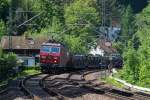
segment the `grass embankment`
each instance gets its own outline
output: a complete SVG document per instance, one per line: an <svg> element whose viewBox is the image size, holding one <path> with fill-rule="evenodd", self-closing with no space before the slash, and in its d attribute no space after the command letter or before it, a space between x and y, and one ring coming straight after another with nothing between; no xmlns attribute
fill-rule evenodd
<svg viewBox="0 0 150 100"><path fill-rule="evenodd" d="M108 76L108 77L101 79L102 80L106 83L111 85L117 88L121 88L121 89L125 88L124 84L121 83L112 78ZM114 74L113 73L113 77L120 78L120 73L117 73L121 71L119 69L118 72Z"/></svg>
<svg viewBox="0 0 150 100"><path fill-rule="evenodd" d="M30 68L26 68L21 72L17 75L20 77L23 77L36 74L40 73L40 69L37 67L34 67Z"/></svg>
<svg viewBox="0 0 150 100"><path fill-rule="evenodd" d="M127 88L125 85L117 81L110 77L106 77L106 78L100 80L103 80L105 83L110 84L115 87L118 88L123 89ZM145 93L150 94L150 92L146 92L145 90ZM134 85L134 84L133 83L133 85ZM137 86L138 86L138 85L137 84Z"/></svg>
<svg viewBox="0 0 150 100"><path fill-rule="evenodd" d="M126 86L122 83L117 81L111 77L107 76L109 77L107 77L103 79L100 80L103 80L105 83L113 85L115 87L123 89L127 88L129 86ZM129 82L126 80L122 78L121 73L123 71L119 70L118 71L118 72L113 74L113 77L124 80L128 83L133 85L145 88L150 88L148 87L145 86L145 87L137 83L134 84ZM150 92L144 92L149 94Z"/></svg>
<svg viewBox="0 0 150 100"><path fill-rule="evenodd" d="M29 68L24 68L23 71L20 72L13 76L11 76L0 82L0 86L6 85L7 84L9 80L14 80L18 78L26 77L27 76L36 74L40 73L40 71L39 67L31 67Z"/></svg>
<svg viewBox="0 0 150 100"><path fill-rule="evenodd" d="M102 79L105 83L110 84L115 87L120 88L124 88L124 85L121 83L109 77L105 77L107 78Z"/></svg>

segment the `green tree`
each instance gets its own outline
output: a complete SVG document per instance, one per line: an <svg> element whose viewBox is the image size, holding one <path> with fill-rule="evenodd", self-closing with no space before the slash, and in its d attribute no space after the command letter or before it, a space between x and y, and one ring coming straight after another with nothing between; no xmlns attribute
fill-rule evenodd
<svg viewBox="0 0 150 100"><path fill-rule="evenodd" d="M130 5L124 10L123 9L123 13L121 19L121 31L118 38L116 43L113 44L117 47L117 49L122 55L124 51L125 52L126 52L126 48L128 44L129 39L130 40L133 41L133 38L135 35L136 30L135 32L136 28L135 23L135 16L132 9Z"/></svg>
<svg viewBox="0 0 150 100"><path fill-rule="evenodd" d="M71 35L65 35L64 37L64 41L65 43L68 47L71 53L76 54L84 54L88 52L85 45L81 39L82 38Z"/></svg>
<svg viewBox="0 0 150 100"><path fill-rule="evenodd" d="M132 9L130 6L128 6L124 13L122 17L122 22L121 20L122 23L121 28L122 26L121 31L121 35L126 37L127 35L127 39L131 39L135 31L134 32L135 28L135 24L134 26L135 22L134 23L135 20L133 19L135 19Z"/></svg>
<svg viewBox="0 0 150 100"><path fill-rule="evenodd" d="M57 17L60 21L63 26L64 24L64 6L66 2L64 1L66 0L43 0L39 2L42 4L41 9L41 11L44 11L41 17L39 18L42 18L36 21L39 23L40 23L40 27L38 28L42 28L47 26L51 26L53 22L53 16Z"/></svg>
<svg viewBox="0 0 150 100"><path fill-rule="evenodd" d="M68 6L65 7L65 22L68 27L72 29L79 29L79 31L80 32L74 34L78 36L78 33L80 34L82 31L82 29L89 29L89 27L94 25L98 24L98 23L100 19L99 15L95 7L94 6L96 2L93 0L77 0L75 1Z"/></svg>
<svg viewBox="0 0 150 100"><path fill-rule="evenodd" d="M146 87L150 87L150 61L149 63L150 59L150 47L149 47L146 45L142 44L142 45L139 50L138 53L139 51L140 57L139 55L140 61L140 63L139 68L140 66L139 75L139 84L142 86Z"/></svg>
<svg viewBox="0 0 150 100"><path fill-rule="evenodd" d="M0 58L2 58L3 51L2 50L1 45L0 47Z"/></svg>
<svg viewBox="0 0 150 100"><path fill-rule="evenodd" d="M97 10L95 6L96 5L96 1L94 0L75 0L74 2L70 3L71 4L65 6L65 15L64 13L65 19L65 23L69 31L65 33L71 35L76 38L80 38L82 40L82 44L84 44L84 48L89 49L87 44L92 43L93 43L95 38L97 34L93 31L95 28L100 22L100 17Z"/></svg>
<svg viewBox="0 0 150 100"><path fill-rule="evenodd" d="M5 24L1 19L0 22L0 39L1 41L1 37L5 34L6 34L6 29Z"/></svg>
<svg viewBox="0 0 150 100"><path fill-rule="evenodd" d="M17 67L17 59L15 54L11 53L9 54L3 54L2 58L1 56L0 59L0 75L3 77L0 77L1 78L2 78L6 79L7 75L11 74L7 72L10 72L8 71L14 68L12 67ZM5 75L5 77L2 76Z"/></svg>
<svg viewBox="0 0 150 100"><path fill-rule="evenodd" d="M113 43L112 47L117 49L117 51L121 54L123 54L123 50L124 46L122 43L123 42L117 41L119 42L113 42L112 45Z"/></svg>
<svg viewBox="0 0 150 100"><path fill-rule="evenodd" d="M136 23L138 28L137 32L137 36L139 37L140 44L141 44L139 48L139 52L141 61L140 68L140 83L143 87L144 86L150 87L150 63L149 64L150 56L150 49L149 45L150 41L150 25L149 27L150 19L150 4L138 15L137 16L137 23Z"/></svg>
<svg viewBox="0 0 150 100"><path fill-rule="evenodd" d="M123 73L122 77L123 75L123 78L127 80L128 82L136 84L134 83L137 83L139 80L139 72L140 68L139 70L140 66L140 61L138 57L139 57L139 55L137 51L135 50L134 49L134 48L130 46L127 51L128 52L124 52L123 56L124 62Z"/></svg>
<svg viewBox="0 0 150 100"><path fill-rule="evenodd" d="M8 1L10 0L0 0L0 19L3 19L3 21L6 21L8 16L9 8L9 2Z"/></svg>
<svg viewBox="0 0 150 100"><path fill-rule="evenodd" d="M17 59L15 54L11 53L7 55L6 55L5 59L7 62L7 64L8 68L12 69L13 67L17 67Z"/></svg>
<svg viewBox="0 0 150 100"><path fill-rule="evenodd" d="M135 33L133 39L130 43L129 41L130 46L128 46L128 48L127 52L124 52L124 63L123 74L122 76L128 81L132 83L138 84L145 87L150 87L150 62L149 64L150 58L150 49L149 45L150 41L150 25L149 27L150 19L150 5L148 5L141 13L136 16L136 24L137 30L136 35ZM138 47L136 48L134 47L136 43L135 42L138 42ZM137 40L135 41L135 39L139 39Z"/></svg>

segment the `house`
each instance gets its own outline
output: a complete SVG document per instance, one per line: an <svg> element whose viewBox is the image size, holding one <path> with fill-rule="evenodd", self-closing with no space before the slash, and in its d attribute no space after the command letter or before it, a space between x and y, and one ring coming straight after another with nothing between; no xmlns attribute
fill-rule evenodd
<svg viewBox="0 0 150 100"><path fill-rule="evenodd" d="M100 47L98 45L96 48L92 48L89 53L90 54L95 55L99 55L104 56L104 50L100 49Z"/></svg>
<svg viewBox="0 0 150 100"><path fill-rule="evenodd" d="M110 41L113 41L117 39L121 30L120 28L114 27L109 27L108 30L108 36Z"/></svg>
<svg viewBox="0 0 150 100"><path fill-rule="evenodd" d="M106 40L107 39L100 39L97 44L98 44L99 48L103 50L104 52L104 56L110 56L112 54L117 54L118 53L116 49L112 47L112 43L111 42Z"/></svg>
<svg viewBox="0 0 150 100"><path fill-rule="evenodd" d="M34 64L34 62L38 62L38 58L40 51L41 44L48 41L50 39L47 37L36 37L34 38L22 36L3 36L1 40L1 46L4 52L9 53L7 52L12 52L16 54L17 54L18 58L23 60L25 65L30 66Z"/></svg>
<svg viewBox="0 0 150 100"><path fill-rule="evenodd" d="M118 54L117 50L114 48L112 46L111 42L110 42L105 39L100 39L97 43L97 47L94 49L93 47L90 51L90 54L97 55L105 56L109 56L113 54Z"/></svg>

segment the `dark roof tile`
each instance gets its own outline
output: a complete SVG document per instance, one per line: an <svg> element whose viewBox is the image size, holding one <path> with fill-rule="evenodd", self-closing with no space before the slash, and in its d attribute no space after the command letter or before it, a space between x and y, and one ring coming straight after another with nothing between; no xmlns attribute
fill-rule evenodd
<svg viewBox="0 0 150 100"><path fill-rule="evenodd" d="M40 49L41 44L48 41L50 39L47 37L42 36L44 37L29 38L27 38L24 36L12 36L10 37L11 39L10 40L12 40L11 45L12 43L12 49ZM3 36L1 40L1 45L3 49L9 49L9 41L9 36Z"/></svg>

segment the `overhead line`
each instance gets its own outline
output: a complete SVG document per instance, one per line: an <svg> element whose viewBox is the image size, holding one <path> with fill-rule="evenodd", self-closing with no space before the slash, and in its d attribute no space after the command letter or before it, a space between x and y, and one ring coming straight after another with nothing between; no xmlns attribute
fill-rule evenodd
<svg viewBox="0 0 150 100"><path fill-rule="evenodd" d="M17 26L17 28L18 28L29 22L34 19L40 16L43 12L40 13L34 16L28 20Z"/></svg>

